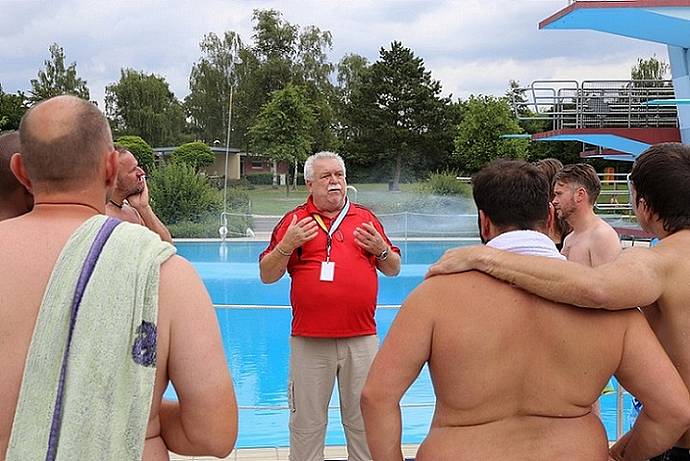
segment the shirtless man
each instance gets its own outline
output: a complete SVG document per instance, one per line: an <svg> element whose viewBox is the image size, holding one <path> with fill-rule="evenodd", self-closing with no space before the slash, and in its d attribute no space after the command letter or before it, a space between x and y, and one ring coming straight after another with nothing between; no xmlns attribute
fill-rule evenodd
<svg viewBox="0 0 690 461"><path fill-rule="evenodd" d="M0 136L0 221L22 215L32 209L33 197L17 180L10 169L10 159L13 154L20 151L20 146L19 133L16 131L11 131Z"/></svg>
<svg viewBox="0 0 690 461"><path fill-rule="evenodd" d="M172 243L171 233L155 214L149 203L149 195L144 170L140 168L134 155L125 148L117 145L115 147L119 155L118 177L114 188L106 206L106 214L124 221L142 225L148 228L159 235L162 240Z"/></svg>
<svg viewBox="0 0 690 461"><path fill-rule="evenodd" d="M600 191L600 182L593 167L586 164L565 165L554 177L553 203L558 217L563 219L572 227L572 232L565 237L564 245L561 252L568 260L594 267L612 261L621 251L620 240L615 230L607 223L595 214L593 208Z"/></svg>
<svg viewBox="0 0 690 461"><path fill-rule="evenodd" d="M27 112L20 126L22 153L13 155L11 166L16 176L35 196L33 211L14 219L0 222L0 259L4 263L0 281L0 438L0 461L5 460L28 350L46 286L61 251L74 231L88 219L104 212L106 197L116 178L118 153L114 151L108 122L93 104L71 96L61 96L44 101ZM224 457L233 449L237 428L237 410L232 383L225 360L215 313L205 288L189 262L178 256L172 256L161 265L158 295L157 367L143 457L144 461L169 460L168 450L188 455L211 455ZM180 402L162 401L169 379L174 384ZM123 269L136 265L137 261L122 261ZM113 296L127 287L113 286Z"/></svg>
<svg viewBox="0 0 690 461"><path fill-rule="evenodd" d="M587 164L571 164L562 168L553 176L553 195L552 202L558 218L563 220L571 227L571 232L564 238L561 253L569 260L593 267L612 261L622 251L619 236L611 226L595 214L593 209L600 192L600 181L593 167ZM593 407L596 414L600 414L600 406L598 400Z"/></svg>
<svg viewBox="0 0 690 461"><path fill-rule="evenodd" d="M626 387L645 401L645 414L638 419L633 429L624 437L625 460L644 460L665 450L690 424L690 395L641 314L635 310L620 312L593 312L550 302L476 272L428 278L408 297L395 320L373 365L362 395L362 406L370 450L375 461L401 460L401 428L399 400L427 362L436 392L436 406L429 434L417 452L417 461L532 460L607 461L608 443L603 425L590 409L613 372ZM473 178L473 191L480 217L480 232L489 247L551 256L540 260L562 260L553 243L544 233L549 219L549 194L546 180L535 167L524 162L502 161L487 166Z"/></svg>
<svg viewBox="0 0 690 461"><path fill-rule="evenodd" d="M661 237L660 243L651 248L632 247L622 252L613 262L592 269L576 264L511 254L484 247L469 247L450 250L429 271L429 276L476 269L548 299L585 307L615 310L641 306L650 325L686 384L690 387L690 349L688 345L688 332L690 328L690 311L687 306L690 295L690 192L690 147L677 143L664 143L650 147L635 161L630 177L631 202L642 229ZM690 460L690 433L686 432L676 442L676 447L658 460ZM648 370L646 374L651 376L653 372Z"/></svg>

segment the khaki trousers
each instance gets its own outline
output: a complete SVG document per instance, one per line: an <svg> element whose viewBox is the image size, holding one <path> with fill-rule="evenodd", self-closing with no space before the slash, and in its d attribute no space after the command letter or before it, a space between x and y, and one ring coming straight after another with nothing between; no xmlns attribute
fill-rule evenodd
<svg viewBox="0 0 690 461"><path fill-rule="evenodd" d="M363 421L360 409L360 396L371 364L378 348L378 341L375 335L347 338L327 338L291 337L290 342L291 351L288 390L288 401L290 408L290 461L323 461L326 428L328 419L328 406L333 390L334 382L337 377L340 400L341 416L347 441L348 461L370 461L371 457L367 444Z"/></svg>

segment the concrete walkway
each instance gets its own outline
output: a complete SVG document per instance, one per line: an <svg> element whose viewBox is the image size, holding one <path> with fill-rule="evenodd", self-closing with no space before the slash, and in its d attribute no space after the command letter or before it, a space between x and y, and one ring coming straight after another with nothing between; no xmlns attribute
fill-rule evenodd
<svg viewBox="0 0 690 461"><path fill-rule="evenodd" d="M274 448L238 449L234 450L224 461L288 461L289 448L285 447L276 447ZM347 460L347 454L345 446L328 446L325 450L325 456L327 460ZM210 461L219 459L214 457L199 457L181 456L170 452L171 461ZM415 456L418 445L403 445L403 453L405 457L412 458Z"/></svg>

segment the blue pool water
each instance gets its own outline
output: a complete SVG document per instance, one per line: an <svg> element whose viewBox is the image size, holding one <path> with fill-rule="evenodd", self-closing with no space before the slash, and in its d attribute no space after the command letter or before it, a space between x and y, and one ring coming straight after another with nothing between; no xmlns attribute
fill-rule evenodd
<svg viewBox="0 0 690 461"><path fill-rule="evenodd" d="M265 248L266 242L234 242L221 248L219 243L185 243L176 243L179 254L192 261L207 287L214 303L222 334L225 352L229 367L232 372L240 411L240 425L238 443L239 448L285 446L289 445L286 383L288 374L288 341L290 330L291 313L289 307L289 277L285 277L273 285L261 285L258 274L258 254ZM459 245L458 241L426 242L397 243L403 254L403 263L400 276L393 278L379 276L379 305L397 306L422 279L427 267L447 249ZM420 443L428 431L435 400L429 375L426 366L417 380L406 393L402 401L403 443ZM328 445L344 445L345 440L340 421L336 386L329 409L329 423L326 441ZM602 397L602 416L610 439L615 439L615 394ZM384 338L397 312L396 308L378 308L376 315L380 341ZM624 413L626 423L631 410L630 398L626 396ZM174 389L166 391L166 397L174 398ZM285 306L285 308L260 308L255 306Z"/></svg>

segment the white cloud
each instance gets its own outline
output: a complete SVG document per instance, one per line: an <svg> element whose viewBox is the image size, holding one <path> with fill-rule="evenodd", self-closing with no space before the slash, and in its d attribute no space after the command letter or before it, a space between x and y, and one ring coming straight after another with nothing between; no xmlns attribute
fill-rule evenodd
<svg viewBox="0 0 690 461"><path fill-rule="evenodd" d="M121 67L129 67L164 76L179 99L188 94L188 78L191 67L200 55L198 44L205 34L236 30L246 42L252 39L252 10L270 8L280 10L287 21L303 26L314 25L333 34L332 61L337 63L346 53L359 53L372 61L377 60L379 47L388 47L393 40L399 40L422 58L435 79L440 79L446 94L464 97L472 93L503 94L510 79L520 80L524 85L535 79L558 78L571 79L626 78L637 57L667 56L663 46L587 31L538 31L538 22L566 6L566 0L518 0L396 1L391 0L315 1L185 1L175 0L94 2L86 0L68 0L63 2L3 2L0 20L0 83L5 91L29 90L31 80L49 56L48 46L55 41L65 48L68 62L76 61L79 75L87 81L94 99L102 101L106 85L118 81Z"/></svg>

